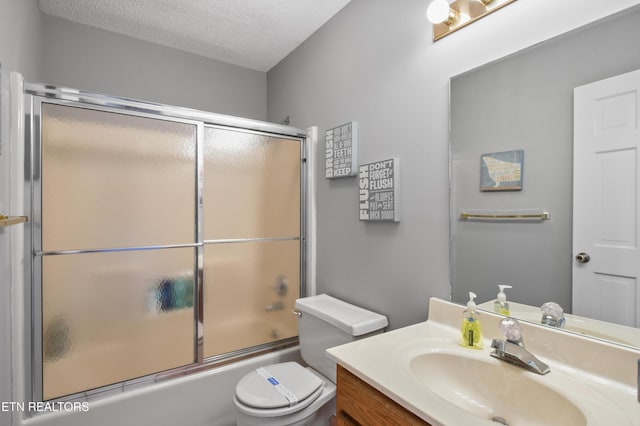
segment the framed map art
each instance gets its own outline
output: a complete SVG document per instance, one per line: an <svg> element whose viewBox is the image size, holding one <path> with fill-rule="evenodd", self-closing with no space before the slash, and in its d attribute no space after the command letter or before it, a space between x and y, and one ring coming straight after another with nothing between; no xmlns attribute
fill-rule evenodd
<svg viewBox="0 0 640 426"><path fill-rule="evenodd" d="M522 184L524 160L524 150L519 149L517 150L481 154L480 184L480 191L518 191L522 190Z"/></svg>

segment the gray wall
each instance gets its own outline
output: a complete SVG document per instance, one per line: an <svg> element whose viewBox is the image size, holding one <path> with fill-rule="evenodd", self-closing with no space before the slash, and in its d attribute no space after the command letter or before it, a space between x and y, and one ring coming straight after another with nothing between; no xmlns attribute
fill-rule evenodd
<svg viewBox="0 0 640 426"><path fill-rule="evenodd" d="M555 301L567 310L571 310L572 235L573 88L581 85L640 68L640 8L636 11L575 32L453 79L451 84L452 148L452 215L456 216L463 209L517 209L543 208L551 212L552 221L524 223L492 223L452 220L453 301L468 301L467 293L474 290L480 302L495 298L498 283L515 286L507 292L510 300L537 306L548 301ZM516 192L479 192L480 154L524 148L523 190Z"/></svg>
<svg viewBox="0 0 640 426"><path fill-rule="evenodd" d="M424 17L426 1L353 0L349 5L267 75L268 119L279 122L289 114L297 127L320 125L320 136L326 129L352 119L361 122L361 163L396 156L402 164L402 221L398 224L361 224L357 219L357 184L355 178L327 181L319 169L318 208L319 223L318 288L389 315L393 328L425 319L428 296L448 297L448 78L634 4L638 0L564 0L554 4L554 14L549 14L548 2L520 1L435 44L431 39L431 29ZM5 82L10 69L18 70L29 80L189 106L262 119L249 104L220 111L200 104L205 101L191 89L185 101L165 92L181 84L169 75L178 56L155 46L97 30L67 28L40 16L34 0L0 0L0 54ZM11 284L11 266L16 267L5 254L11 250L5 229L0 234L0 400L9 400L10 357L8 312L11 306L7 293ZM131 421L143 423L140 412L150 413L170 398L147 395L142 402L134 393L98 404L95 424L110 424L131 414ZM2 149L0 160L0 205L7 206L9 189L5 107L3 111ZM240 93L247 80L230 76L227 83ZM61 418L44 416L36 424L62 424ZM45 39L49 50L61 52L42 63ZM258 93L256 98L240 96L248 103L264 103L264 95ZM225 74L206 69L215 85ZM124 62L117 64L121 48L135 68ZM184 412L184 425L192 425L197 421ZM152 67L135 56L145 56L148 48ZM198 389L188 386L181 395L187 398ZM7 413L0 413L0 425L8 424ZM159 416L156 423L176 423ZM205 66L198 60L192 60L193 67ZM210 98L226 92L220 87ZM3 83L3 108L7 88ZM216 396L218 389L211 386L211 395ZM168 388L160 386L156 390L161 393ZM169 88L158 83L170 81ZM146 86L155 80L158 86Z"/></svg>
<svg viewBox="0 0 640 426"><path fill-rule="evenodd" d="M554 13L550 15L547 2L517 2L435 43L425 13L428 2L421 0L352 0L341 12L268 73L268 119L273 120L289 115L296 127L318 126L320 135L318 154L322 166L324 133L328 129L351 120L359 121L359 164L398 156L401 168L401 221L397 224L364 223L358 220L358 178L325 179L322 167L318 170L317 204L318 210L317 289L389 315L391 329L426 319L428 297L449 298L448 98L449 78L633 5L638 1L603 2L595 0L569 0L554 3Z"/></svg>
<svg viewBox="0 0 640 426"><path fill-rule="evenodd" d="M51 16L43 15L44 54L43 59L43 83L69 87L94 92L197 109L212 112L262 120L266 120L266 73L233 65L199 56Z"/></svg>
<svg viewBox="0 0 640 426"><path fill-rule="evenodd" d="M327 293L387 315L392 329L425 320L429 296L448 298L448 277L447 156L446 143L439 146L425 134L423 129L447 123L446 103L431 116L429 92L447 89L431 85L425 76L429 65L416 57L428 42L430 30L425 23L423 1L394 2L370 0L365 2L354 0L316 34L268 73L268 112L270 121L289 114L296 127L319 126L317 205L318 226L317 271L317 291ZM396 157L400 160L400 223L369 223L358 221L358 178L354 177L328 180L324 178L324 131L352 120L359 122L359 164Z"/></svg>
<svg viewBox="0 0 640 426"><path fill-rule="evenodd" d="M16 211L9 209L12 168L21 165L12 165L9 160L12 149L9 143L9 73L18 70L31 79L41 79L41 18L35 1L20 1L0 0L0 62L2 66L0 131L0 212L11 214L20 214L21 210ZM11 273L14 260L12 256L10 238L13 228L0 228L0 401L13 401L11 387L12 383L11 362L12 351L11 344ZM11 425L11 413L0 411L0 425Z"/></svg>
<svg viewBox="0 0 640 426"><path fill-rule="evenodd" d="M25 80L65 86L96 92L194 108L208 111L257 119L266 119L266 73L247 69L171 49L41 14L35 0L0 0L0 62L2 66L0 144L0 213L23 214L22 206L11 206L10 190L23 182L12 182L12 173L23 165L10 163L11 152L16 149L9 142L10 105L9 98L9 75L11 71L21 72ZM20 288L21 283L12 283L12 271L20 266L20 257L12 248L10 238L18 227L0 228L0 402L21 400L20 396L12 394L12 384L16 378L12 372L12 351L11 343L12 325L15 331L20 328L21 320L12 316L12 288ZM155 402L167 396L157 389L140 402L138 418L144 419L144 413L151 413ZM103 424L110 424L114 413L124 406L116 400L102 412L96 412ZM196 416L215 415L211 404L201 401ZM12 412L0 411L0 425L12 425ZM44 417L37 420L44 425L49 421Z"/></svg>

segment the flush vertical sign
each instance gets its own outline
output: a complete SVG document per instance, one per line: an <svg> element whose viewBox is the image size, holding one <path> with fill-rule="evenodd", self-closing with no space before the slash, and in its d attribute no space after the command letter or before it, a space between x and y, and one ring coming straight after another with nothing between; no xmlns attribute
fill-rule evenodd
<svg viewBox="0 0 640 426"><path fill-rule="evenodd" d="M384 221L399 222L398 209L398 192L399 160L394 158L394 159L379 161L359 166L359 219L365 221Z"/></svg>
<svg viewBox="0 0 640 426"><path fill-rule="evenodd" d="M357 164L357 122L350 122L326 131L325 136L325 178L335 178L352 176L356 176Z"/></svg>

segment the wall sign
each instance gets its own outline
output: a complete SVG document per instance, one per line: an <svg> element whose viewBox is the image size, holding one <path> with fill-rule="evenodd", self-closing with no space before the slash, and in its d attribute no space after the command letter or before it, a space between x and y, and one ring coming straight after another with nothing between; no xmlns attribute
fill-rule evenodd
<svg viewBox="0 0 640 426"><path fill-rule="evenodd" d="M522 190L522 183L524 159L524 149L484 154L481 155L481 166L480 191L517 191Z"/></svg>
<svg viewBox="0 0 640 426"><path fill-rule="evenodd" d="M379 161L359 166L359 219L365 221L386 221L399 222L398 209L398 195L399 159L392 159Z"/></svg>
<svg viewBox="0 0 640 426"><path fill-rule="evenodd" d="M326 131L325 136L325 178L336 178L356 175L357 149L357 122L350 122Z"/></svg>

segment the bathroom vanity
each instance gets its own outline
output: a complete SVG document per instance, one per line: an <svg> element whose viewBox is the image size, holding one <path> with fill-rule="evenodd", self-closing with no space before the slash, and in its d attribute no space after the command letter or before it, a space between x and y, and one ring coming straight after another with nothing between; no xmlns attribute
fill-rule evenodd
<svg viewBox="0 0 640 426"><path fill-rule="evenodd" d="M428 423L399 404L342 367L338 364L337 371L337 380L336 415L338 426L385 424L404 425L430 425Z"/></svg>
<svg viewBox="0 0 640 426"><path fill-rule="evenodd" d="M492 357L491 339L504 339L497 323L504 317L489 312L480 314L485 342L482 350L464 348L458 345L463 306L432 298L429 307L429 320L369 338L328 349L327 354L338 363L337 400L336 412L338 424L385 425L491 425L558 424L567 425L608 424L640 426L640 404L637 399L637 369L640 350L569 334L535 324L521 323L526 349L550 367L550 373L541 375Z"/></svg>

